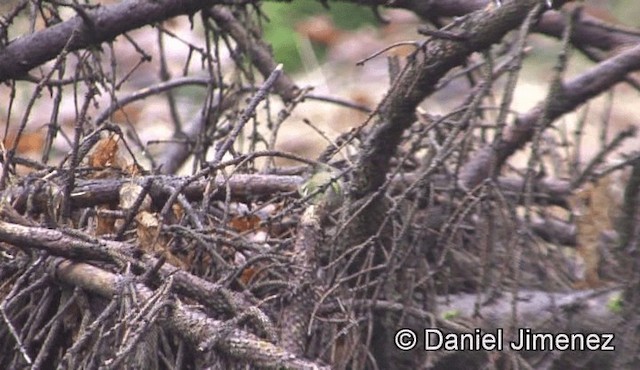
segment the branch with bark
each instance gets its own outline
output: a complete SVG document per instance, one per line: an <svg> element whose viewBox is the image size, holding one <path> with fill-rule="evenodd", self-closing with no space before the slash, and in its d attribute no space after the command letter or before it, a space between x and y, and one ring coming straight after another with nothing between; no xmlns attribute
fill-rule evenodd
<svg viewBox="0 0 640 370"><path fill-rule="evenodd" d="M259 337L238 328L228 326L224 321L212 319L200 310L189 308L177 298L159 320L167 321L176 334L183 337L194 345L199 346L210 342L212 338L216 338L213 348L218 351L254 366L267 368L276 367L285 367L295 369L326 368L301 358ZM50 261L54 277L64 283L73 285L108 298L113 297L116 293L122 277L94 266L84 263L75 263L71 261L57 258ZM142 284L136 284L134 290L136 297L142 304L151 299L154 291Z"/></svg>
<svg viewBox="0 0 640 370"><path fill-rule="evenodd" d="M547 125L551 125L554 120L572 111L592 98L606 91L616 84L622 81L629 73L640 69L640 46L636 46L600 63L586 72L564 83L556 89L550 100L551 104L546 108L546 101L540 103L529 111L519 115L500 141L496 143L477 150L463 167L461 171L461 185L468 189L475 187L492 173L497 173L507 159L532 139L536 129L536 125L540 122L542 115L546 110Z"/></svg>

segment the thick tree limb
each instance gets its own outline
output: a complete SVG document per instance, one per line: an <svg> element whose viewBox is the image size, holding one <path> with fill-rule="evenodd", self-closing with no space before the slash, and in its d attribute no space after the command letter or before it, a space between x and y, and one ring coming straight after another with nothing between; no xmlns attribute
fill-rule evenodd
<svg viewBox="0 0 640 370"><path fill-rule="evenodd" d="M634 45L640 42L640 35L637 33L633 34L619 30L615 30L615 27L606 27L602 21L582 11L573 26L573 32L570 39L573 44L579 47L591 47L610 52L625 46ZM561 38L563 31L567 25L566 18L562 13L555 11L545 12L545 14L535 26L533 30L557 38Z"/></svg>
<svg viewBox="0 0 640 370"><path fill-rule="evenodd" d="M133 181L142 186L148 181L152 181L150 194L154 199L163 200L170 196L166 192L167 186L174 188L185 181L186 177L174 176L143 176L133 180L129 179L102 179L78 180L71 196L73 208L90 207L101 204L118 204L120 190L122 186ZM213 198L223 200L226 196L226 183L228 179L232 199L245 200L251 198L258 199L271 197L275 194L296 192L304 181L304 177L298 176L237 174L227 179L220 176L216 178L215 183L218 191ZM566 197L570 192L570 185L567 181L555 179L545 179L534 182L533 191L536 200L545 203L562 206L566 205ZM44 187L34 188L22 186L15 186L6 191L7 197L19 212L24 212L28 196L33 197L33 204L42 207L50 200L50 192ZM523 192L523 180L515 177L504 176L498 178L498 187L507 194L518 194ZM185 189L183 194L191 201L201 200L208 182L207 178L190 183ZM435 186L443 188L452 187L451 181L444 177L436 175L433 179ZM416 180L414 175L406 174L397 179L398 187L404 182L409 183Z"/></svg>
<svg viewBox="0 0 640 370"><path fill-rule="evenodd" d="M146 269L152 268L158 264L158 259L144 254L139 260L133 257L133 251L139 249L128 243L98 239L82 238L64 233L58 230L49 229L38 227L31 227L0 221L0 242L8 243L23 249L36 249L45 250L52 255L81 260L97 260L121 265L125 263L138 266ZM168 264L163 264L158 273L163 279L173 275L177 289L187 296L194 299L212 309L225 314L234 314L243 309L251 306L250 302L240 295L231 292L219 285L210 282L186 272Z"/></svg>
<svg viewBox="0 0 640 370"><path fill-rule="evenodd" d="M561 206L566 208L568 206L566 198L571 192L571 184L569 181L552 178L544 178L532 180L532 193L534 202L544 204ZM512 199L519 204L523 204L525 191L524 180L522 177L514 176L502 176L497 178L497 187L502 192L510 199ZM393 182L391 193L395 194L405 190L407 184L410 184L418 180L418 175L414 173L400 174ZM432 185L436 188L447 190L455 188L453 182L448 176L436 174L431 177Z"/></svg>
<svg viewBox="0 0 640 370"><path fill-rule="evenodd" d="M87 10L83 14L29 35L11 41L4 49L0 50L0 82L24 76L28 71L56 57L69 41L67 49L69 52L111 40L123 33L177 16L192 14L205 7L222 3L222 0L168 0L164 1L150 0L126 0L117 4L102 6L94 10Z"/></svg>
<svg viewBox="0 0 640 370"><path fill-rule="evenodd" d="M394 156L404 133L416 120L415 110L424 99L435 91L440 80L450 70L463 64L473 52L483 50L500 41L506 34L520 25L534 9L538 9L540 5L539 0L505 1L501 7L473 13L456 27L447 31L462 37L465 41L457 41L442 39L430 39L412 56L407 66L394 81L379 108L379 118L361 147L360 155L354 169L349 191L350 206L346 213L352 215L340 239L346 243L338 248L344 248L364 242L371 236L379 233L387 211L385 201L381 195L369 200L368 195L378 195L377 191L385 183L390 167L390 161ZM380 237L373 246L381 255L387 241Z"/></svg>
<svg viewBox="0 0 640 370"><path fill-rule="evenodd" d="M623 80L628 73L640 69L640 44L597 65L581 75L563 84L556 91L547 110L547 116L549 124L559 117L570 112L594 97L602 93ZM489 176L492 171L491 164L495 163L495 171L499 170L506 160L514 153L532 139L536 125L543 114L546 102L542 101L529 111L517 117L514 124L507 129L501 140L494 145L488 145L476 151L464 165L461 172L461 186L470 189L477 185Z"/></svg>
<svg viewBox="0 0 640 370"><path fill-rule="evenodd" d="M267 79L277 66L278 63L274 60L270 46L262 40L250 35L249 31L246 26L239 21L228 8L221 6L214 6L207 10L209 14L224 31L228 32L231 36L246 53L265 79ZM293 81L287 74L282 73L279 77L274 86L274 90L286 101L292 101L300 91L300 90Z"/></svg>
<svg viewBox="0 0 640 370"><path fill-rule="evenodd" d="M463 25L449 31L460 34L466 38L465 42L445 40L432 40L424 46L424 50L418 51L412 63L400 76L388 93L380 108L381 118L369 136L362 149L361 155L355 169L350 194L357 199L377 189L384 183L389 167L390 160L393 156L403 133L415 120L415 110L419 103L434 91L439 80L451 69L462 64L471 53L484 49L501 40L506 33L518 27L532 9L540 3L538 0L504 2L503 6L496 9L479 12L465 21Z"/></svg>
<svg viewBox="0 0 640 370"><path fill-rule="evenodd" d="M169 196L166 190L168 188L176 188L184 182L185 177L171 176L145 176L132 179L106 179L78 180L71 194L72 206L77 208L94 206L100 204L117 204L119 199L119 193L122 186L133 181L143 187L147 181L152 181L149 194L158 201L166 200ZM215 185L218 189L213 199L225 199L226 193L226 181L228 180L232 198L241 200L267 198L279 193L296 192L303 179L298 176L252 175L238 174L226 179L220 176L215 179ZM24 212L28 196L32 197L34 205L44 207L50 200L50 190L43 187L16 187L7 190L8 197L19 212ZM208 179L201 179L189 184L182 193L191 201L201 200L209 181Z"/></svg>
<svg viewBox="0 0 640 370"><path fill-rule="evenodd" d="M616 300L620 299L622 290L616 289L592 290L565 292L549 292L530 290L519 290L516 306L519 316L517 325L540 331L557 332L566 330L566 325L572 324L575 331L614 332L622 319L619 313L613 312ZM417 319L423 328L428 326L429 320L435 319L439 327L453 331L463 331L463 326L455 323L466 323L472 322L478 327L486 330L505 329L511 325L513 307L512 296L506 294L497 299L478 306L478 294L455 294L437 297L436 317L431 313L415 307L410 307L398 302L362 300L346 300L340 303L331 303L323 304L318 312L322 314L328 314L341 309L341 305L348 305L355 309L372 308L381 311L393 311L402 312Z"/></svg>
<svg viewBox="0 0 640 370"><path fill-rule="evenodd" d="M305 179L300 176L265 175L245 175L239 174L228 178L232 199L245 200L259 198L269 198L276 194L289 193L297 195L297 191ZM121 187L133 181L128 179L94 179L92 180L79 180L72 194L72 205L77 208L90 207L102 204L118 204ZM535 201L546 204L566 206L566 196L570 194L570 182L556 179L544 179L534 182L532 189ZM23 212L30 194L34 206L44 209L50 197L50 191L43 187L32 189L28 187L16 187L8 190L9 197L18 211ZM536 233L549 240L555 239L562 244L571 245L575 244L575 231L565 224L555 223L551 225L547 223L538 223L533 226ZM168 199L167 186L174 188L186 178L175 176L146 176L133 180L142 187L148 180L153 180L150 195L159 202ZM498 188L509 197L514 196L517 203L523 201L523 179L514 177L504 176L498 178ZM194 201L201 200L208 182L205 178L192 183L185 189L184 193L188 200ZM405 184L415 181L414 174L405 174L394 181L394 191L401 191ZM444 176L436 175L432 178L434 186L445 189L454 187L452 183ZM226 196L225 179L219 176L215 181L219 191L213 198L223 200ZM5 219L11 222L25 224L19 220Z"/></svg>
<svg viewBox="0 0 640 370"><path fill-rule="evenodd" d="M45 250L55 255L62 255L69 258L77 258L91 260L99 260L121 264L126 260L126 256L132 254L134 247L123 243L103 240L101 241L95 241L81 240L64 234L57 230L48 229L37 227L28 227L3 221L0 221L0 241L14 245L24 249L35 248Z"/></svg>
<svg viewBox="0 0 640 370"><path fill-rule="evenodd" d="M571 42L576 45L584 47L594 47L604 51L611 51L626 45L632 45L640 42L640 35L628 32L615 26L608 26L600 20L583 11L575 22ZM418 0L398 0L390 2L386 0L345 0L345 1L369 5L386 6L405 9L413 12L424 19L436 19L440 17L459 17L484 8L495 0L432 0L428 1ZM533 31L545 34L553 37L560 38L566 25L566 18L558 11L549 11L545 12L538 23L533 27ZM554 0L554 6L559 7L560 3Z"/></svg>
<svg viewBox="0 0 640 370"><path fill-rule="evenodd" d="M569 328L577 332L615 332L622 319L620 315L612 311L613 302L620 299L621 290L606 290L601 292L595 291L580 291L556 293L537 291L518 291L517 310L519 317L519 327L531 327L544 332L564 332ZM507 296L479 307L479 312L476 312L478 298L476 294L461 294L439 299L438 312L461 318L471 318L478 317L482 318L481 326L488 328L506 328L511 325L513 306L510 301L511 297Z"/></svg>
<svg viewBox="0 0 640 370"><path fill-rule="evenodd" d="M223 335L213 347L220 352L259 367L285 367L295 369L321 368L317 364L298 357L267 341L240 329L232 329L227 335ZM117 292L118 282L123 278L118 275L85 263L74 263L68 260L58 259L52 265L54 269L53 274L57 279L111 299ZM188 308L177 301L173 309L169 310L165 318L174 332L196 346L206 342L213 337L220 336L220 331L226 331L225 322L210 318L200 311ZM134 288L139 300L143 302L151 298L153 292L144 285L137 283Z"/></svg>
<svg viewBox="0 0 640 370"><path fill-rule="evenodd" d="M316 299L314 290L317 273L319 268L317 254L322 242L322 231L321 227L322 219L327 216L324 208L316 205L311 205L306 209L301 218L298 228L293 253L294 271L292 275L292 283L294 287L291 300L284 309L282 315L282 324L281 342L283 347L295 354L304 354L307 339L308 325L311 320Z"/></svg>
<svg viewBox="0 0 640 370"><path fill-rule="evenodd" d="M121 242L98 240L85 240L54 230L37 227L29 227L0 221L0 241L12 244L24 249L36 248L45 250L54 255L83 260L98 260L110 262L137 264L135 259L131 256L134 246ZM294 368L308 368L310 363L252 334L238 329L233 329L226 338L221 338L214 347L228 354L251 362L259 366L286 366ZM251 303L215 284L205 281L177 268L164 264L158 273L165 278L172 277L177 291L201 302L214 311L237 315L238 313L251 308ZM65 281L108 297L114 295L119 276L87 264L76 264L62 259L60 263L55 264L58 275ZM197 345L205 342L219 333L224 323L210 318L200 312L187 310L180 307L172 311L169 320L178 333ZM137 284L137 291L143 299L148 299L152 293L141 284ZM152 266L157 264L157 259L147 256L142 256L143 265ZM208 292L203 301L203 290Z"/></svg>
<svg viewBox="0 0 640 370"><path fill-rule="evenodd" d="M180 1L174 0L163 2L151 0L142 1L128 0L119 4L104 6L94 10L84 12L92 24L88 24L79 16L30 35L14 40L4 49L0 51L0 82L24 76L28 71L56 57L76 29L77 33L69 47L71 51L108 41L125 32L180 15L188 15L206 7L224 2L213 0L196 0ZM601 22L584 13L574 27L575 31L572 40L576 45L596 47L603 50L612 50L622 46L637 43L640 37L627 33L614 31L600 26ZM390 6L410 10L425 18L461 16L483 8L491 1L487 0L437 0L431 1L409 0L393 1ZM536 26L534 30L559 38L565 25L563 17L558 12L548 11ZM346 0L357 4L385 6L390 4L385 0ZM269 72L274 68L266 68ZM288 86L293 85L282 82Z"/></svg>

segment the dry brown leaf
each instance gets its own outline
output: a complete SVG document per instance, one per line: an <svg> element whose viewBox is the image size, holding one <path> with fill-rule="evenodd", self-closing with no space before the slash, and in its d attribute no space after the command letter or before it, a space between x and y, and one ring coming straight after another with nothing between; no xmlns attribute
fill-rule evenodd
<svg viewBox="0 0 640 370"><path fill-rule="evenodd" d="M128 174L133 177L138 177L143 175L143 169L138 166L137 164L133 163L129 165L128 165L124 168L124 172Z"/></svg>
<svg viewBox="0 0 640 370"><path fill-rule="evenodd" d="M158 230L159 222L156 217L156 216L151 213L146 211L142 211L137 214L135 218L137 222L137 231L138 241L141 249L145 251L152 254L158 249L154 247L154 241Z"/></svg>
<svg viewBox="0 0 640 370"><path fill-rule="evenodd" d="M239 279L244 285L248 285L249 283L255 275L257 271L252 267L248 267L243 270L241 275Z"/></svg>
<svg viewBox="0 0 640 370"><path fill-rule="evenodd" d="M577 245L576 252L581 258L584 265L584 275L581 281L576 283L576 288L595 288L602 285L598 272L600 265L600 242L602 233L613 229L613 215L616 202L610 191L610 178L602 178L595 184L589 183L578 190L568 199L576 218Z"/></svg>
<svg viewBox="0 0 640 370"><path fill-rule="evenodd" d="M88 157L88 162L89 166L97 168L106 168L106 167L122 169L126 166L126 162L119 154L119 148L118 137L115 135L109 135L109 136L100 140L96 145Z"/></svg>
<svg viewBox="0 0 640 370"><path fill-rule="evenodd" d="M171 252L169 240L164 235L158 235L160 225L159 221L155 215L146 211L142 211L137 214L135 218L137 222L137 233L140 249L152 255L164 256L168 263L179 268L185 269L186 265L184 261Z"/></svg>
<svg viewBox="0 0 640 370"><path fill-rule="evenodd" d="M125 210L131 209L134 206L135 202L143 191L143 187L133 182L129 182L122 185L119 191L119 205L120 209ZM150 211L151 207L151 197L147 194L144 199L140 207L137 211Z"/></svg>
<svg viewBox="0 0 640 370"><path fill-rule="evenodd" d="M98 214L96 217L96 221L95 236L99 236L102 235L115 233L115 225L116 219L113 217ZM97 207L97 209L101 210L113 210L109 205L102 205Z"/></svg>
<svg viewBox="0 0 640 370"><path fill-rule="evenodd" d="M243 232L255 230L259 228L261 220L257 215L245 215L243 216L237 216L232 218L229 222L229 226L238 232Z"/></svg>
<svg viewBox="0 0 640 370"><path fill-rule="evenodd" d="M173 205L172 203L172 211L174 215L176 220L181 220L184 215L184 210L182 206L178 203L174 203Z"/></svg>

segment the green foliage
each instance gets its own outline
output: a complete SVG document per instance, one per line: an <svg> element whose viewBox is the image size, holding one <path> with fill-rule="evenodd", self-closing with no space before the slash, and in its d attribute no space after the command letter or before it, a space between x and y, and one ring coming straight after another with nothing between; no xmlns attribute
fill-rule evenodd
<svg viewBox="0 0 640 370"><path fill-rule="evenodd" d="M442 318L446 320L451 320L456 318L459 317L460 313L458 310L451 310L443 313L442 314Z"/></svg>
<svg viewBox="0 0 640 370"><path fill-rule="evenodd" d="M284 64L284 70L291 72L295 72L303 66L298 49L299 36L295 31L296 23L314 15L323 14L328 14L338 28L345 30L353 30L365 25L375 23L374 15L370 9L355 4L330 2L330 10L325 9L319 1L306 1L287 3L265 3L262 8L264 12L271 21L265 24L265 39L272 45L276 60ZM322 45L313 45L317 56L322 59L326 51Z"/></svg>
<svg viewBox="0 0 640 370"><path fill-rule="evenodd" d="M607 303L607 306L610 311L616 314L620 314L622 313L623 305L623 299L621 294L616 294L611 297Z"/></svg>

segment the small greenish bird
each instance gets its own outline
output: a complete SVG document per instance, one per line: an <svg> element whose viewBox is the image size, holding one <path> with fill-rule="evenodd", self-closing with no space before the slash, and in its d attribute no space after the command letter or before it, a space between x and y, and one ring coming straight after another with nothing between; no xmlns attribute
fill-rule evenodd
<svg viewBox="0 0 640 370"><path fill-rule="evenodd" d="M328 165L322 164L314 166L312 174L306 182L300 187L299 192L302 197L308 197L313 204L319 205L323 204L330 213L342 205L344 198L344 183L340 171Z"/></svg>

